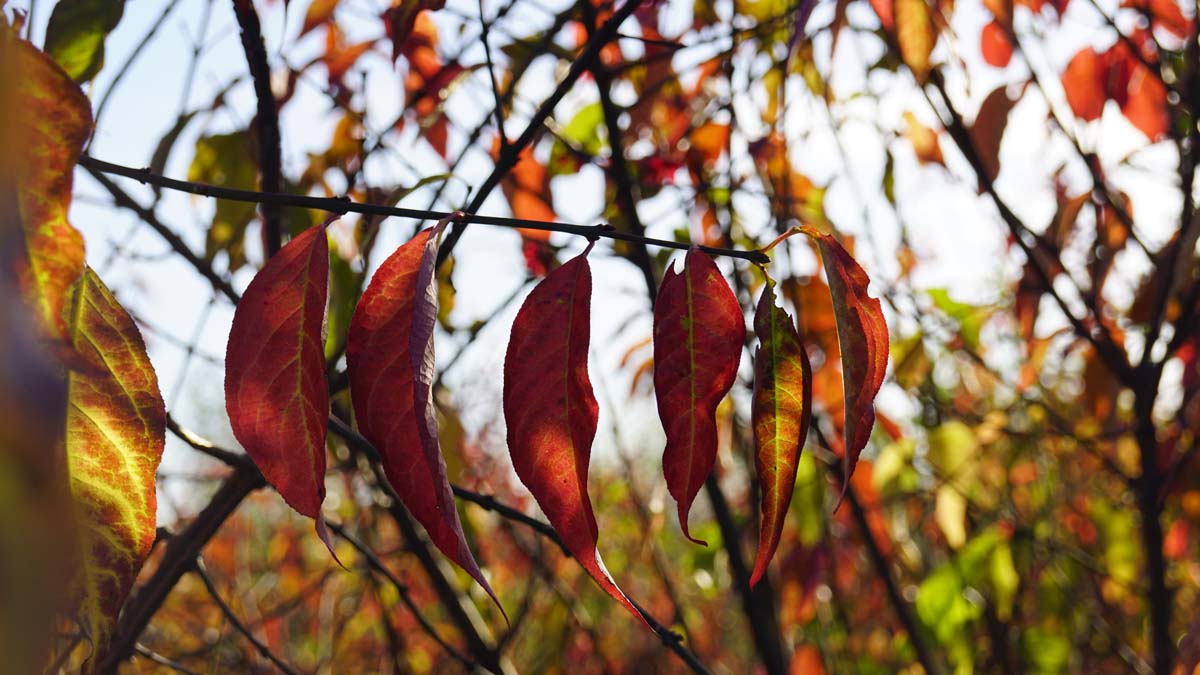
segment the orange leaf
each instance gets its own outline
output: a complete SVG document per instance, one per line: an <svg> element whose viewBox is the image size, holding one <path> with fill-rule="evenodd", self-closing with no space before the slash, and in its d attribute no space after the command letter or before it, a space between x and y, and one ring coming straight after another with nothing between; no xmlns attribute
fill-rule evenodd
<svg viewBox="0 0 1200 675"><path fill-rule="evenodd" d="M1009 63L1013 53L1013 45L1005 28L999 21L993 20L983 27L980 40L982 55L986 63L998 68L1005 68Z"/></svg>
<svg viewBox="0 0 1200 675"><path fill-rule="evenodd" d="M926 0L893 0L893 9L896 27L896 38L902 60L909 68L918 82L924 83L931 68L930 57L937 40L937 31L934 23L932 11Z"/></svg>
<svg viewBox="0 0 1200 675"><path fill-rule="evenodd" d="M1097 52L1090 48L1085 48L1077 53L1069 62L1061 78L1069 105L1078 117L1086 121L1093 121L1100 118L1106 99L1104 84L1106 66Z"/></svg>
<svg viewBox="0 0 1200 675"><path fill-rule="evenodd" d="M641 619L641 615L609 575L597 549L598 529L587 490L587 476L598 417L598 407L587 372L590 326L591 273L586 257L592 245L548 275L527 297L514 322L504 364L503 405L509 450L515 471L539 504L568 551L608 594Z"/></svg>
<svg viewBox="0 0 1200 675"><path fill-rule="evenodd" d="M69 371L66 446L72 491L75 498L81 548L80 586L83 592L80 610L84 627L93 642L91 665L104 656L117 616L154 541L156 526L155 474L165 445L166 413L155 373L136 325L94 272L86 268L75 287L69 315L69 340L78 360L87 367Z"/></svg>
<svg viewBox="0 0 1200 675"><path fill-rule="evenodd" d="M761 513L759 545L751 581L752 588L762 577L779 544L787 511L793 494L799 458L808 433L812 402L812 373L807 354L790 315L775 303L774 280L768 279L755 313L754 325L759 344L754 357L755 379L752 408L752 424L755 442L755 463L761 491Z"/></svg>
<svg viewBox="0 0 1200 675"><path fill-rule="evenodd" d="M14 76L12 93L16 100L3 102L13 113L16 166L17 205L25 239L25 257L18 266L18 280L21 293L32 307L39 325L47 335L65 337L68 331L64 311L70 286L79 276L84 264L84 244L82 236L66 219L72 193L73 170L92 128L90 104L79 88L56 63L29 43L16 37L7 26L0 26L0 49L4 50L5 70Z"/></svg>
<svg viewBox="0 0 1200 675"><path fill-rule="evenodd" d="M326 447L325 442L329 410L329 396L325 373L323 327L329 280L328 239L323 226L313 226L290 241L253 277L235 311L227 347L225 384L226 406L233 432L268 481L294 510L316 520L318 533L333 552L320 510L325 496Z"/></svg>
<svg viewBox="0 0 1200 675"><path fill-rule="evenodd" d="M663 467L668 490L677 503L681 530L691 541L707 545L689 535L687 516L695 497L712 471L717 455L716 408L735 380L745 333L744 321L740 305L718 268L709 256L693 245L688 251L683 272L678 274L673 267L667 268L654 308L654 382L659 415L666 433Z"/></svg>
<svg viewBox="0 0 1200 675"><path fill-rule="evenodd" d="M888 330L879 300L868 295L869 277L833 236L821 234L811 228L805 228L805 232L818 242L833 303L841 354L845 413L844 490L852 476L859 455L869 440L875 417L873 402L882 384L887 364L889 339Z"/></svg>
<svg viewBox="0 0 1200 675"><path fill-rule="evenodd" d="M905 135L912 145L918 161L922 164L936 163L944 165L944 161L937 132L921 123L912 112L905 112L904 117L906 125Z"/></svg>

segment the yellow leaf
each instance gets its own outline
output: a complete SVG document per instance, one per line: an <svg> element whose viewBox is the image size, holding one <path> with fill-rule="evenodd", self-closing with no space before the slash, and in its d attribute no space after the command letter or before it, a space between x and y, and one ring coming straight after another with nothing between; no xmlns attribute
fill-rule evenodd
<svg viewBox="0 0 1200 675"><path fill-rule="evenodd" d="M895 21L896 38L902 60L909 68L919 83L925 83L931 68L930 56L938 39L931 9L925 0L894 0L893 8Z"/></svg>

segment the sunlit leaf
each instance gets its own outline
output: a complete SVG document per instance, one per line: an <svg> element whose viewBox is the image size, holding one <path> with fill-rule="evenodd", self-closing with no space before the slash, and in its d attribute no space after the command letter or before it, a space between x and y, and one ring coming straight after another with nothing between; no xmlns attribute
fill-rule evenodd
<svg viewBox="0 0 1200 675"><path fill-rule="evenodd" d="M980 42L982 55L986 63L997 68L1003 68L1008 65L1013 54L1013 45L1005 28L998 20L993 20L984 26L981 33Z"/></svg>
<svg viewBox="0 0 1200 675"><path fill-rule="evenodd" d="M188 170L188 180L235 189L254 190L258 188L258 164L250 132L244 131L202 137L197 140L194 155ZM206 239L206 256L210 261L221 251L228 253L230 270L236 270L245 264L244 243L246 227L256 216L256 205L249 202L218 199Z"/></svg>
<svg viewBox="0 0 1200 675"><path fill-rule="evenodd" d="M530 491L571 554L608 594L640 619L640 615L609 574L597 550L598 530L587 489L587 476L598 419L598 407L587 371L590 330L591 273L587 260L588 249L549 274L527 297L514 321L504 365L503 404L509 450L516 474Z"/></svg>
<svg viewBox="0 0 1200 675"><path fill-rule="evenodd" d="M715 263L695 246L687 252L683 273L669 267L664 276L654 308L654 383L659 415L666 433L663 467L668 490L677 503L681 529L686 537L701 544L689 534L687 517L694 499L713 469L717 452L716 408L735 380L745 333L744 320L740 305Z"/></svg>
<svg viewBox="0 0 1200 675"><path fill-rule="evenodd" d="M226 407L234 434L268 481L294 510L316 520L317 532L333 551L320 510L325 496L326 428L329 411L329 393L325 375L323 322L325 317L329 279L329 251L325 228L317 225L287 243L252 279L235 311L227 347L225 386Z"/></svg>
<svg viewBox="0 0 1200 675"><path fill-rule="evenodd" d="M926 0L893 0L896 38L902 59L912 72L917 81L923 83L927 78L932 66L930 57L937 40L937 29L934 22L932 10Z"/></svg>
<svg viewBox="0 0 1200 675"><path fill-rule="evenodd" d="M136 325L94 272L86 268L75 288L69 315L70 342L80 365L69 372L66 447L71 486L75 498L82 557L79 578L82 594L79 614L93 645L92 664L105 653L117 616L154 541L156 526L155 474L165 445L166 413L155 373Z"/></svg>
<svg viewBox="0 0 1200 675"><path fill-rule="evenodd" d="M434 268L443 221L438 228L424 230L398 249L379 267L359 302L351 324L347 358L355 416L362 434L378 448L387 479L411 514L423 525L436 547L467 572L498 602L467 544L447 476L445 462L440 446L432 393L434 373L433 335L437 312Z"/></svg>
<svg viewBox="0 0 1200 675"><path fill-rule="evenodd" d="M55 5L46 29L45 51L61 65L66 73L77 82L84 82L91 79L98 73L104 62L104 45L107 35L115 28L122 17L124 9L124 0L59 0Z"/></svg>
<svg viewBox="0 0 1200 675"><path fill-rule="evenodd" d="M795 485L799 458L808 433L812 404L812 371L806 351L790 315L776 304L773 281L768 278L755 313L754 326L759 345L755 353L755 380L752 408L752 422L755 446L755 463L761 491L761 512L759 545L750 584L754 586L762 578L778 546Z"/></svg>

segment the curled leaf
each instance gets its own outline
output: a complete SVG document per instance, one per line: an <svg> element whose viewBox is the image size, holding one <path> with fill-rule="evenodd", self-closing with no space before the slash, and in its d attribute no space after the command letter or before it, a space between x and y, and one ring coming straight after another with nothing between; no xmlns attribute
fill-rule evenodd
<svg viewBox="0 0 1200 675"><path fill-rule="evenodd" d="M844 468L843 495L851 477L859 456L869 439L875 420L873 401L882 384L886 369L889 349L888 330L879 300L868 295L869 278L866 273L834 237L806 228L805 232L818 243L832 298L842 362L845 419Z"/></svg>
<svg viewBox="0 0 1200 675"><path fill-rule="evenodd" d="M690 537L687 521L690 506L713 468L717 452L716 408L735 381L745 330L741 307L715 263L696 246L687 252L682 274L669 267L664 278L654 308L654 381L659 413L667 437L663 460L663 468L669 492L677 502L680 525L685 536L697 543L705 543Z"/></svg>
<svg viewBox="0 0 1200 675"><path fill-rule="evenodd" d="M794 489L798 464L811 419L812 391L811 366L792 317L775 303L774 283L769 277L755 312L754 327L759 343L754 359L755 379L752 408L752 423L755 445L755 463L761 491L760 539L751 582L752 587L761 579L780 542L784 522Z"/></svg>
<svg viewBox="0 0 1200 675"><path fill-rule="evenodd" d="M233 432L265 477L294 510L316 520L318 533L333 552L320 511L325 496L326 428L329 411L329 396L325 373L323 326L328 292L329 266L328 243L324 226L310 228L287 243L277 254L270 258L248 286L235 311L227 349L225 386L226 406Z"/></svg>
<svg viewBox="0 0 1200 675"><path fill-rule="evenodd" d="M437 313L437 298L434 280L440 233L448 219L435 228L424 230L394 252L377 271L362 296L352 319L347 344L347 364L355 416L361 433L378 449L385 475L402 502L426 530L434 544L456 564L466 570L500 606L468 547L448 480L445 461L440 448L432 391L434 372L433 336Z"/></svg>
<svg viewBox="0 0 1200 675"><path fill-rule="evenodd" d="M102 659L119 613L154 540L156 528L155 474L165 445L166 414L155 374L136 324L91 269L85 269L74 290L69 316L69 339L81 368L72 368L68 375L68 407L66 427L66 451L80 540L81 565L78 579L83 593L79 610L84 629L93 641L91 665Z"/></svg>
<svg viewBox="0 0 1200 675"><path fill-rule="evenodd" d="M503 404L510 455L517 475L531 492L570 553L608 594L641 619L638 611L611 578L597 550L598 529L586 487L591 448L598 421L598 407L587 372L590 326L591 273L587 260L588 249L549 274L528 296L515 318L504 366Z"/></svg>

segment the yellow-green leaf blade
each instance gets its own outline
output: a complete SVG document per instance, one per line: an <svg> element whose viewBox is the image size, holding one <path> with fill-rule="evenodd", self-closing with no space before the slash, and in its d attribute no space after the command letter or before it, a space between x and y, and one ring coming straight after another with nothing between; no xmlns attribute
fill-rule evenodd
<svg viewBox="0 0 1200 675"><path fill-rule="evenodd" d="M68 376L68 405L66 425L67 459L79 527L81 562L78 582L81 595L79 611L84 630L91 638L94 646L92 664L104 652L119 612L154 540L156 521L155 475L165 443L166 415L156 376L135 323L95 273L86 268L74 290L69 320L69 336L78 361Z"/></svg>
<svg viewBox="0 0 1200 675"><path fill-rule="evenodd" d="M58 0L47 24L45 50L75 82L85 82L93 78L104 64L104 39L116 26L123 14L125 0Z"/></svg>

